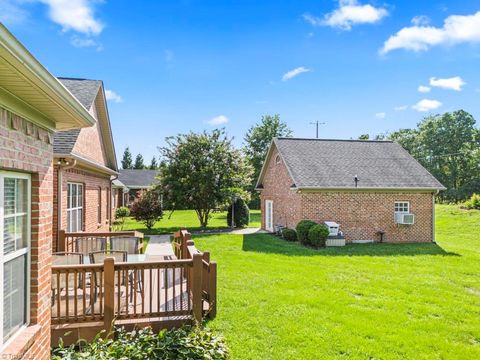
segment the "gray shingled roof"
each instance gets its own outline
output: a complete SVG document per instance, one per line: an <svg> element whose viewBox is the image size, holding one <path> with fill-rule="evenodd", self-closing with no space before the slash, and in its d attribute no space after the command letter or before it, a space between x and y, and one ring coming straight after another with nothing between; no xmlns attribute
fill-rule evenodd
<svg viewBox="0 0 480 360"><path fill-rule="evenodd" d="M100 88L101 84L101 80L73 79L75 78L64 78L58 77L59 81L74 95L87 110L89 110L93 104ZM67 154L71 153L80 132L80 129L72 129L74 130L59 131L54 134L54 153L59 154Z"/></svg>
<svg viewBox="0 0 480 360"><path fill-rule="evenodd" d="M157 170L144 170L128 169L126 170L119 170L119 174L118 179L126 186L130 188L145 188L151 186L155 182L155 178L158 172Z"/></svg>
<svg viewBox="0 0 480 360"><path fill-rule="evenodd" d="M374 188L443 189L444 187L421 165L406 151L399 144L389 141L334 140L282 138L277 138L274 142L292 177L297 188L355 188L354 178L357 174L359 181L358 188Z"/></svg>
<svg viewBox="0 0 480 360"><path fill-rule="evenodd" d="M59 77L58 80L74 95L87 110L89 110L93 104L97 95L102 82L99 80L79 79L75 78L67 78Z"/></svg>

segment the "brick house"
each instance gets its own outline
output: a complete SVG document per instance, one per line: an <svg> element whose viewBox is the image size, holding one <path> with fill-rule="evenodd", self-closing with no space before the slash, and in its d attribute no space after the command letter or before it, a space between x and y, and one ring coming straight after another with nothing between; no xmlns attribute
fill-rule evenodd
<svg viewBox="0 0 480 360"><path fill-rule="evenodd" d="M356 240L378 241L382 231L386 242L434 242L434 195L444 188L435 178L398 144L390 141L332 140L285 138L274 138L268 152L256 186L261 195L262 228L268 231L273 231L276 224L292 228L302 219L310 219L318 222L331 221L338 223L345 236L347 243ZM407 224L402 222L411 222L413 218L413 224Z"/></svg>
<svg viewBox="0 0 480 360"><path fill-rule="evenodd" d="M2 285L0 291L0 359L48 359L50 354L51 258L54 185L53 146L54 131L95 125L95 119L69 91L54 77L0 24L0 243L0 276Z"/></svg>
<svg viewBox="0 0 480 360"><path fill-rule="evenodd" d="M123 169L119 171L118 181L119 181L116 194L117 201L115 202L120 203L122 193L120 189L124 192L127 191L129 195L123 200L124 206L130 205L138 196L141 191L146 190L153 186L155 183L158 172L157 170L139 169Z"/></svg>
<svg viewBox="0 0 480 360"><path fill-rule="evenodd" d="M112 214L112 196L111 177L117 175L117 164L107 105L102 81L82 79L59 78L60 82L72 93L89 112L96 122L92 127L56 132L54 136L54 188L55 194L53 206L54 210L53 233L53 250L57 250L58 229L73 232L85 231L86 232L109 231Z"/></svg>

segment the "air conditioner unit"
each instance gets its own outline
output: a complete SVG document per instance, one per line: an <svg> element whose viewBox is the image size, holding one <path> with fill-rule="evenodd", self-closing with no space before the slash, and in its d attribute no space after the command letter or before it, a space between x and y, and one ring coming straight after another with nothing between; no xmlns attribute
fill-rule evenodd
<svg viewBox="0 0 480 360"><path fill-rule="evenodd" d="M395 222L398 224L410 225L414 224L414 214L404 213L399 213L395 214Z"/></svg>
<svg viewBox="0 0 480 360"><path fill-rule="evenodd" d="M328 227L329 231L329 236L338 236L339 231L339 227L340 225L335 222L329 221L325 221L324 224Z"/></svg>

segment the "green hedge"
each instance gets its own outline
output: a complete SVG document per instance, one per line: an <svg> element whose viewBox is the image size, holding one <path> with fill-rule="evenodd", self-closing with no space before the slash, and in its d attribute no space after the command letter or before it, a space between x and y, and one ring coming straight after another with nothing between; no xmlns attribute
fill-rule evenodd
<svg viewBox="0 0 480 360"><path fill-rule="evenodd" d="M325 246L327 238L328 238L329 234L329 230L327 226L323 224L318 224L311 227L308 234L308 242L311 246L316 247L316 248Z"/></svg>
<svg viewBox="0 0 480 360"><path fill-rule="evenodd" d="M101 360L120 359L139 360L150 359L173 360L192 360L217 359L221 360L229 358L229 352L222 337L215 334L210 330L197 327L186 327L178 329L161 331L157 334L153 332L151 328L146 328L130 332L120 329L113 340L111 336L103 339L100 334L91 342L65 347L61 345L52 350L51 359L56 360L67 359L71 360L90 359L97 359Z"/></svg>
<svg viewBox="0 0 480 360"><path fill-rule="evenodd" d="M228 208L227 217L227 223L229 227L235 226L237 228L242 228L248 226L250 218L249 208L245 202L242 198L237 198L233 204L233 205ZM233 217L234 225L232 222L232 207L234 211Z"/></svg>
<svg viewBox="0 0 480 360"><path fill-rule="evenodd" d="M285 240L290 241L297 241L297 234L295 230L293 229L288 228L284 228L282 231L282 235Z"/></svg>
<svg viewBox="0 0 480 360"><path fill-rule="evenodd" d="M296 227L297 235L299 241L305 244L308 243L308 235L310 228L317 224L317 223L311 220L303 220L298 223Z"/></svg>

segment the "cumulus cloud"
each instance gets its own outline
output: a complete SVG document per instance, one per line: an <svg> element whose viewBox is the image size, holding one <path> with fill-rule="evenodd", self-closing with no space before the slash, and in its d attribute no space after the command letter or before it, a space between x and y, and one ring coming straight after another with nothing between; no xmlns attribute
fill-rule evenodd
<svg viewBox="0 0 480 360"><path fill-rule="evenodd" d="M224 115L221 115L214 117L206 122L209 123L207 124L214 126L222 125L228 123L229 119Z"/></svg>
<svg viewBox="0 0 480 360"><path fill-rule="evenodd" d="M49 16L51 20L62 26L63 30L66 31L71 30L88 35L97 35L101 33L104 27L100 20L96 19L94 13L94 3L97 1L89 0L37 0L47 5L49 9Z"/></svg>
<svg viewBox="0 0 480 360"><path fill-rule="evenodd" d="M384 112L379 112L375 114L375 117L379 119L384 119L386 117L386 113Z"/></svg>
<svg viewBox="0 0 480 360"><path fill-rule="evenodd" d="M105 94L107 102L108 101L112 101L118 103L123 102L123 98L119 95L113 91L111 90L105 90Z"/></svg>
<svg viewBox="0 0 480 360"><path fill-rule="evenodd" d="M385 41L383 46L380 50L380 54L385 54L393 50L402 49L418 52L425 51L434 46L441 45L453 45L461 43L476 43L480 42L480 11L472 15L451 15L446 18L442 27L428 26L421 22L409 27L404 27Z"/></svg>
<svg viewBox="0 0 480 360"><path fill-rule="evenodd" d="M427 93L431 91L431 88L427 86L421 85L417 87L418 92L425 93Z"/></svg>
<svg viewBox="0 0 480 360"><path fill-rule="evenodd" d="M315 26L328 26L345 30L351 30L352 26L358 24L369 24L379 22L380 20L389 15L387 9L380 7L376 7L370 4L361 4L356 0L339 0L339 7L333 11L327 14L322 19L309 14L304 14L303 17L305 21Z"/></svg>
<svg viewBox="0 0 480 360"><path fill-rule="evenodd" d="M412 108L420 112L425 112L433 110L438 108L443 105L440 101L428 99L422 99L414 105L413 104Z"/></svg>
<svg viewBox="0 0 480 360"><path fill-rule="evenodd" d="M282 81L287 81L297 76L302 73L308 72L312 71L311 70L302 66L303 67L298 67L290 71L289 71L282 76Z"/></svg>
<svg viewBox="0 0 480 360"><path fill-rule="evenodd" d="M430 78L430 86L453 90L457 91L461 91L463 86L466 84L462 78L458 76L455 77L447 78L442 79L433 77Z"/></svg>
<svg viewBox="0 0 480 360"><path fill-rule="evenodd" d="M419 15L412 18L411 23L416 26L425 26L429 24L430 22L430 18L426 16L422 15Z"/></svg>

